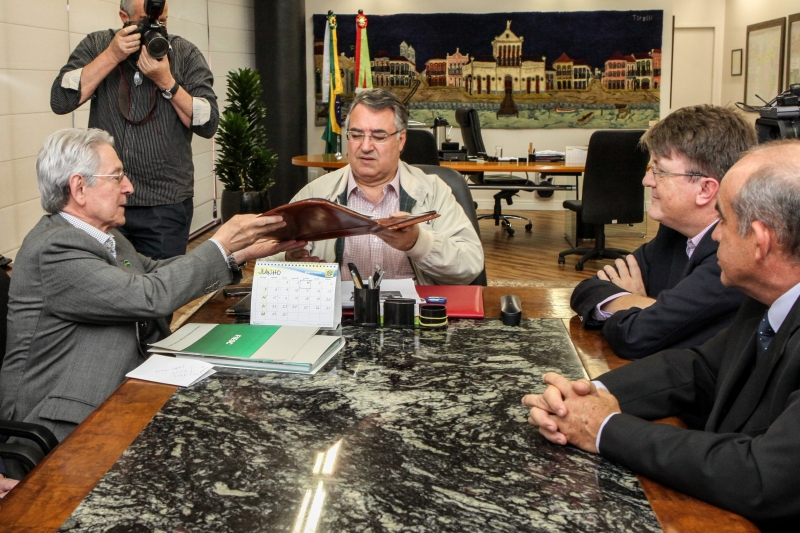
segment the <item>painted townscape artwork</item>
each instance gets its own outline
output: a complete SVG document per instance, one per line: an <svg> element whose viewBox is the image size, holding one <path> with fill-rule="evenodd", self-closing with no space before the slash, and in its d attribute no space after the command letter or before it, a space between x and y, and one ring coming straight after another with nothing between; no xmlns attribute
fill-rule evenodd
<svg viewBox="0 0 800 533"><path fill-rule="evenodd" d="M641 11L535 12L476 14L427 14L367 15L369 51L373 87L389 88L409 105L411 119L432 126L435 117L443 117L455 126L455 110L461 106L477 108L483 128L646 128L650 120L658 120L661 83L661 48L663 12L659 10ZM342 112L346 111L355 89L355 14L337 14L339 66L344 88ZM317 106L316 125L324 125L329 107L322 102L322 61L326 15L313 15L314 37L314 76Z"/></svg>

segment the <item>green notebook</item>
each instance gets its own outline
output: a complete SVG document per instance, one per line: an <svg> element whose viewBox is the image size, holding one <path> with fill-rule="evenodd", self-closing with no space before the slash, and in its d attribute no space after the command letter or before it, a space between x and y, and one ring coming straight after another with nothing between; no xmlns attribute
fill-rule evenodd
<svg viewBox="0 0 800 533"><path fill-rule="evenodd" d="M149 352L201 359L216 365L252 368L290 372L313 373L344 346L344 341L341 337L326 335L316 335L318 328L306 326L269 326L242 324L192 324L185 325L166 339L151 345Z"/></svg>

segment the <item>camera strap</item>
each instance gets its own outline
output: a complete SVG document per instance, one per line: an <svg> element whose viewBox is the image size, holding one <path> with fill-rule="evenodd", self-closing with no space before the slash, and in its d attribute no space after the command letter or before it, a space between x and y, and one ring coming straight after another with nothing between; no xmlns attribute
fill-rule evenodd
<svg viewBox="0 0 800 533"><path fill-rule="evenodd" d="M150 106L148 111L143 119L136 121L131 118L131 102L130 87L120 65L116 65L120 75L120 81L118 87L118 99L117 97L118 108L123 117L129 122L134 125L142 125L146 123L153 117L157 100L157 86L153 84L150 97Z"/></svg>

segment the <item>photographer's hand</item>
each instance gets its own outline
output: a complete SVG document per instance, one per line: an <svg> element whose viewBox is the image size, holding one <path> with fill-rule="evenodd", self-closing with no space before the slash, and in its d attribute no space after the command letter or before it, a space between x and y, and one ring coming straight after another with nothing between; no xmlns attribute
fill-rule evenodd
<svg viewBox="0 0 800 533"><path fill-rule="evenodd" d="M142 35L133 32L138 29L134 24L123 28L117 32L112 40L104 51L82 69L80 89L80 105L91 97L100 83L116 66L139 48Z"/></svg>
<svg viewBox="0 0 800 533"><path fill-rule="evenodd" d="M116 64L122 62L131 54L138 50L141 42L141 33L132 33L137 30L137 26L133 24L125 27L118 31L105 51L112 56Z"/></svg>
<svg viewBox="0 0 800 533"><path fill-rule="evenodd" d="M168 54L160 60L153 58L148 52L146 47L142 45L138 65L140 70L144 75L150 79L163 91L172 89L175 85L176 81L171 72L169 58ZM193 103L192 96L180 86L177 93L172 97L170 101L184 126L190 129L192 120L193 108Z"/></svg>

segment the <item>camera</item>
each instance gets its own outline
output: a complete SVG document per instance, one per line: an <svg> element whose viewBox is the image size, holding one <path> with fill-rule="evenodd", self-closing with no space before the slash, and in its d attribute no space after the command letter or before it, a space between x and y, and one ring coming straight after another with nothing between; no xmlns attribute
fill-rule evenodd
<svg viewBox="0 0 800 533"><path fill-rule="evenodd" d="M144 7L146 15L140 22L129 21L124 24L124 27L135 25L138 29L132 33L142 33L142 42L146 47L149 54L156 59L160 60L169 52L170 48L166 27L158 20L164 10L166 0L145 0Z"/></svg>
<svg viewBox="0 0 800 533"><path fill-rule="evenodd" d="M800 84L792 84L788 90L783 92L765 106L759 109L760 118L757 119L755 124L759 142L762 143L777 139L795 139L800 138L800 95Z"/></svg>

